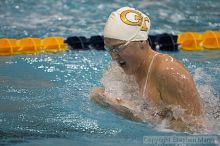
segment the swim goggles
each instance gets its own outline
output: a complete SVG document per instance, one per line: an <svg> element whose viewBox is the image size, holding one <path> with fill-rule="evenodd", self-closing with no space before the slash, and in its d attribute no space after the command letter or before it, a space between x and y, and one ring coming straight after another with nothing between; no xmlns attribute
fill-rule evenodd
<svg viewBox="0 0 220 146"><path fill-rule="evenodd" d="M108 52L113 53L118 53L125 49L128 45L129 45L130 41L128 41L124 44L118 45L109 47L105 46L105 48Z"/></svg>

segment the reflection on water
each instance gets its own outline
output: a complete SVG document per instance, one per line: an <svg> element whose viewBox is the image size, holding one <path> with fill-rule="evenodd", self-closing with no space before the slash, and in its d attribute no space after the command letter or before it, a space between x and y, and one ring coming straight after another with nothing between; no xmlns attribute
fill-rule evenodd
<svg viewBox="0 0 220 146"><path fill-rule="evenodd" d="M27 89L32 88L50 88L55 87L56 84L53 82L46 80L42 80L38 79L36 80L30 79L26 79L12 78L8 76L0 76L0 83L3 85L1 86L8 85L9 85L15 88L16 88L20 89L19 88L23 89L23 88Z"/></svg>
<svg viewBox="0 0 220 146"><path fill-rule="evenodd" d="M195 59L195 61L202 62L206 61L219 60L220 58L220 51L216 50L207 50L203 51L199 51L195 53L200 56L199 58Z"/></svg>
<svg viewBox="0 0 220 146"><path fill-rule="evenodd" d="M5 100L1 100L0 105L0 112L18 112L24 109L26 104L28 104L24 102L24 103L20 101L15 101Z"/></svg>

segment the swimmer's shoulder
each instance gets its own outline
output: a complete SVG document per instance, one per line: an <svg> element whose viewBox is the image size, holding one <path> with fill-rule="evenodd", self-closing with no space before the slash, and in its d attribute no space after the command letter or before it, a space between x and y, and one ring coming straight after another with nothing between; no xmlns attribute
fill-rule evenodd
<svg viewBox="0 0 220 146"><path fill-rule="evenodd" d="M172 77L169 75L174 74L178 74L176 73L186 76L188 78L192 78L191 74L189 72L180 61L169 55L165 54L159 54L156 59L154 70L154 74L155 74L157 79L160 80L162 79L160 78L165 78ZM174 77L173 75L172 79Z"/></svg>
<svg viewBox="0 0 220 146"><path fill-rule="evenodd" d="M157 69L157 71L164 72L164 71L166 72L167 70L171 70L175 71L176 70L181 71L185 71L187 72L186 68L185 68L183 63L171 56L167 54L158 54L156 60L155 66Z"/></svg>
<svg viewBox="0 0 220 146"><path fill-rule="evenodd" d="M183 64L178 60L171 56L167 54L164 54L160 53L157 55L157 59L155 60L157 60L157 64L161 65L165 64L169 64L174 65L176 64L181 65Z"/></svg>

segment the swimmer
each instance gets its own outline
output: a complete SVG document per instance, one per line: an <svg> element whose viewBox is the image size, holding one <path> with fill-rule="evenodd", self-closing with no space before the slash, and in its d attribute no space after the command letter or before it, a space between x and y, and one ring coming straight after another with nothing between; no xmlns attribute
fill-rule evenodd
<svg viewBox="0 0 220 146"><path fill-rule="evenodd" d="M202 102L192 77L182 63L168 55L159 53L153 50L149 44L148 39L148 35L150 28L150 20L148 16L133 8L127 7L123 7L111 13L105 25L104 32L104 40L105 48L109 53L114 61L116 61L123 70L125 74L134 76L139 88L139 95L151 105L158 108L160 110L155 115L162 119L169 119L170 121L171 127L184 127L182 120L172 115L172 107L180 106L183 110L185 115L189 115L194 117L203 115ZM124 100L119 97L112 97L106 94L104 88L96 88L91 91L91 99L99 104L112 107L112 109L130 119L140 121L144 120L143 114L137 114L124 106L125 105L132 105L132 102L128 100Z"/></svg>

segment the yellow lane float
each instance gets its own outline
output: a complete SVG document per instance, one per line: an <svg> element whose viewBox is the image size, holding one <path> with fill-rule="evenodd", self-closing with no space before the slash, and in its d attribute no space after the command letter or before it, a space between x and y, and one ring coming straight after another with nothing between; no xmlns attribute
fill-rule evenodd
<svg viewBox="0 0 220 146"><path fill-rule="evenodd" d="M203 49L200 45L201 41L202 43L201 36L199 33L195 32L186 32L182 34L179 34L178 36L177 43L180 44L182 49L185 50L189 51L196 50L203 50Z"/></svg>
<svg viewBox="0 0 220 146"><path fill-rule="evenodd" d="M203 42L202 40L202 46L207 49L215 49L219 48L220 50L220 32L209 31L202 34L202 38Z"/></svg>
<svg viewBox="0 0 220 146"><path fill-rule="evenodd" d="M67 50L68 47L67 44L64 44L64 38L60 37L50 37L46 38L42 40L42 47L43 45L46 52L51 52L53 53Z"/></svg>
<svg viewBox="0 0 220 146"><path fill-rule="evenodd" d="M4 39L0 39L0 56L6 56L14 54L15 51L16 53L19 48L17 45L17 40L15 39L10 39L2 38Z"/></svg>
<svg viewBox="0 0 220 146"><path fill-rule="evenodd" d="M50 52L54 53L58 52L65 51L68 49L68 45L64 43L64 38L62 37L50 37L42 39L38 38L32 38L28 37L30 38L25 38L18 40L14 39L4 38L0 39L0 56L6 56L20 54L36 54L44 52Z"/></svg>
<svg viewBox="0 0 220 146"><path fill-rule="evenodd" d="M206 49L213 50L219 49L220 51L220 32L210 31L208 31L201 34L200 34L196 32L185 32L181 34L178 34L178 36L177 43L180 44L182 50L189 51L194 51Z"/></svg>
<svg viewBox="0 0 220 146"><path fill-rule="evenodd" d="M36 53L36 54L41 52L41 40L38 38L25 38L17 41L17 46L18 44L19 48L15 54L32 54Z"/></svg>

